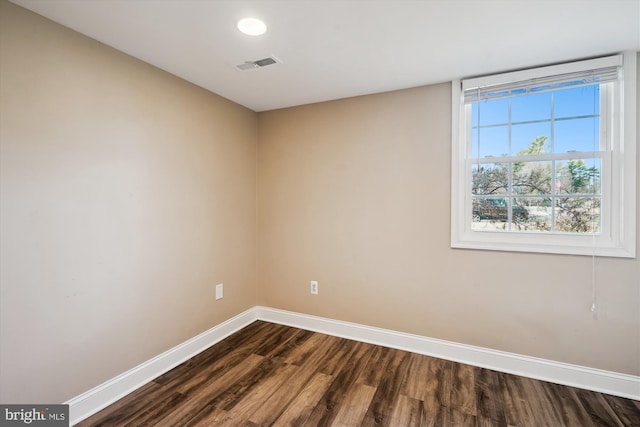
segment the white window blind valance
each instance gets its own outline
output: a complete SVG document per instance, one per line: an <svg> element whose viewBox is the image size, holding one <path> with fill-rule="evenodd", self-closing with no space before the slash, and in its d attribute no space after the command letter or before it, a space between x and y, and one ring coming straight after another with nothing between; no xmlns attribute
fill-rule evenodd
<svg viewBox="0 0 640 427"><path fill-rule="evenodd" d="M463 80L462 85L464 101L466 103L496 99L549 91L567 88L618 81L622 66L622 54L609 57L569 64L565 64L497 75Z"/></svg>

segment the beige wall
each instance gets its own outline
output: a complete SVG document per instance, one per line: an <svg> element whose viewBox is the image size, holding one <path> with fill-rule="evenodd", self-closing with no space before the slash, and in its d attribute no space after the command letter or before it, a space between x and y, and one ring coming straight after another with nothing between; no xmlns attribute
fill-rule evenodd
<svg viewBox="0 0 640 427"><path fill-rule="evenodd" d="M258 278L259 304L463 343L636 375L640 374L640 259L596 259L598 320L594 320L590 311L592 258L586 257L462 250L449 248L450 218L450 162L451 84L443 84L267 112L259 114L258 173ZM309 280L319 280L319 296L309 293Z"/></svg>
<svg viewBox="0 0 640 427"><path fill-rule="evenodd" d="M0 402L63 402L255 305L255 190L257 114L2 0L0 4L0 197L0 264ZM224 281L225 297L216 303L212 288Z"/></svg>

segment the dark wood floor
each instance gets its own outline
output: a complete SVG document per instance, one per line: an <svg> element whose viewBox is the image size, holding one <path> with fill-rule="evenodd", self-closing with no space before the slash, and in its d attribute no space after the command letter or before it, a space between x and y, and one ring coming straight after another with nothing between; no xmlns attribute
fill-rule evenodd
<svg viewBox="0 0 640 427"><path fill-rule="evenodd" d="M411 353L334 337L289 327L257 321L172 370L83 422L79 426L344 426L581 426L640 426L640 402L553 384Z"/></svg>

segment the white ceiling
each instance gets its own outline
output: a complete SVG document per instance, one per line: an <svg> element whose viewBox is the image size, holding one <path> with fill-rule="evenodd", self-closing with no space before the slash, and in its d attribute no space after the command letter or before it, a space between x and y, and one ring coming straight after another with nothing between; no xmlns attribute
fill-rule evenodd
<svg viewBox="0 0 640 427"><path fill-rule="evenodd" d="M256 111L260 111L442 82L457 78L584 58L628 50L640 50L640 0L252 0L10 0L15 3ZM237 20L248 15L266 21L268 32L258 37L244 36L235 27ZM273 54L284 63L245 72L236 71L235 65L245 61L261 59Z"/></svg>

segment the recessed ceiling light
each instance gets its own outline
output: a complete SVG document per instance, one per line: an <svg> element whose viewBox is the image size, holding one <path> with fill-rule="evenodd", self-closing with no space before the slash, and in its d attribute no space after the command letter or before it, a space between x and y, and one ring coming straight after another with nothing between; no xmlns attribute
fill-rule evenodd
<svg viewBox="0 0 640 427"><path fill-rule="evenodd" d="M259 19L253 18L245 18L238 21L237 26L240 31L245 34L253 36L261 35L265 33L267 28L265 23Z"/></svg>

